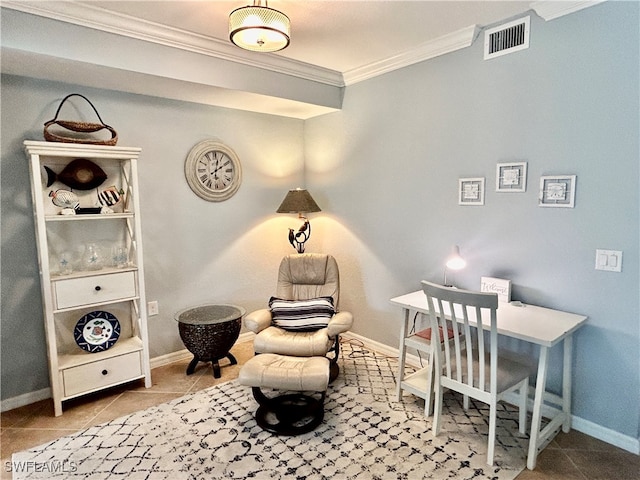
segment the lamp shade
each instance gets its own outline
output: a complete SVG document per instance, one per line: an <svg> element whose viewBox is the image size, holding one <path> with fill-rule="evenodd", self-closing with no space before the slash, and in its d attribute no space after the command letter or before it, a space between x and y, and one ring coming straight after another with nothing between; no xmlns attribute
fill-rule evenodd
<svg viewBox="0 0 640 480"><path fill-rule="evenodd" d="M298 188L289 191L277 210L277 213L294 213L317 212L322 211L307 190Z"/></svg>
<svg viewBox="0 0 640 480"><path fill-rule="evenodd" d="M456 244L452 249L451 255L447 258L446 263L446 268L453 270L460 270L466 266L466 261L460 256L459 248Z"/></svg>
<svg viewBox="0 0 640 480"><path fill-rule="evenodd" d="M274 52L286 48L290 42L290 20L286 15L277 10L264 6L259 5L259 0L252 6L242 7L232 11L229 17L229 37L232 43L246 50L262 52Z"/></svg>

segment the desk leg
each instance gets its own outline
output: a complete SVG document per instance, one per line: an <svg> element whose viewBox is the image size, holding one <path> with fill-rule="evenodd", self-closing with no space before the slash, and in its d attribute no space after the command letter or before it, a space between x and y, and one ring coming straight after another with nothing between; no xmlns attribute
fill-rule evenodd
<svg viewBox="0 0 640 480"><path fill-rule="evenodd" d="M540 435L541 415L546 385L546 380L549 348L541 345L537 376L533 411L531 425L531 430L527 463L527 468L533 470L536 465L538 444Z"/></svg>
<svg viewBox="0 0 640 480"><path fill-rule="evenodd" d="M564 340L563 378L562 383L563 398L562 407L564 416L564 420L562 428L563 432L568 433L571 428L571 393L572 371L572 335L568 335Z"/></svg>
<svg viewBox="0 0 640 480"><path fill-rule="evenodd" d="M397 382L396 401L401 401L402 391L401 385L404 377L405 363L406 351L406 347L404 341L407 333L409 318L410 310L405 308L404 311L404 319L401 327L399 343L399 369L397 378Z"/></svg>

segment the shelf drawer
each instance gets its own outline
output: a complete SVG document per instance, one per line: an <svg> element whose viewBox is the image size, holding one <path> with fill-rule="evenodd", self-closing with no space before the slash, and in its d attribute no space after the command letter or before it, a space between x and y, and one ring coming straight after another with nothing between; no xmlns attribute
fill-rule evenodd
<svg viewBox="0 0 640 480"><path fill-rule="evenodd" d="M139 351L130 353L63 370L62 373L65 397L69 397L120 383L137 378L142 377L141 356Z"/></svg>
<svg viewBox="0 0 640 480"><path fill-rule="evenodd" d="M120 273L62 280L55 282L55 291L56 305L58 309L71 308L86 305L133 297L136 296L135 277L135 272L130 271Z"/></svg>

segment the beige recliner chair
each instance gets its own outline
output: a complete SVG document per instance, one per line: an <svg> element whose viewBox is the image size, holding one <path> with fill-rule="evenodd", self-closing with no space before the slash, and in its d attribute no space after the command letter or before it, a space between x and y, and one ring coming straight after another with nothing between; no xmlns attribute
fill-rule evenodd
<svg viewBox="0 0 640 480"><path fill-rule="evenodd" d="M279 269L276 293L269 302L270 307L252 312L245 316L244 321L246 328L255 333L254 350L256 354L269 353L297 357L327 356L328 352L333 352L330 362L330 380L335 379L340 371L337 364L339 353L339 334L351 329L353 318L351 313L338 311L340 287L339 270L335 258L328 254L304 253L286 256L282 259Z"/></svg>

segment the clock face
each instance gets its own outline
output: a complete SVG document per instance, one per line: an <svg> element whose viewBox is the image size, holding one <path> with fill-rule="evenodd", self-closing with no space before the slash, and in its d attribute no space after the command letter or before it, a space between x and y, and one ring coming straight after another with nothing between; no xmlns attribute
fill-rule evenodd
<svg viewBox="0 0 640 480"><path fill-rule="evenodd" d="M185 175L190 188L199 196L208 201L223 201L234 195L240 186L242 174L240 161L234 151L222 143L210 140L206 140L196 145L190 152L185 163Z"/></svg>
<svg viewBox="0 0 640 480"><path fill-rule="evenodd" d="M222 151L216 150L209 150L197 160L197 171L198 179L203 186L210 190L224 190L230 185L235 175L234 169L234 165L230 157Z"/></svg>

